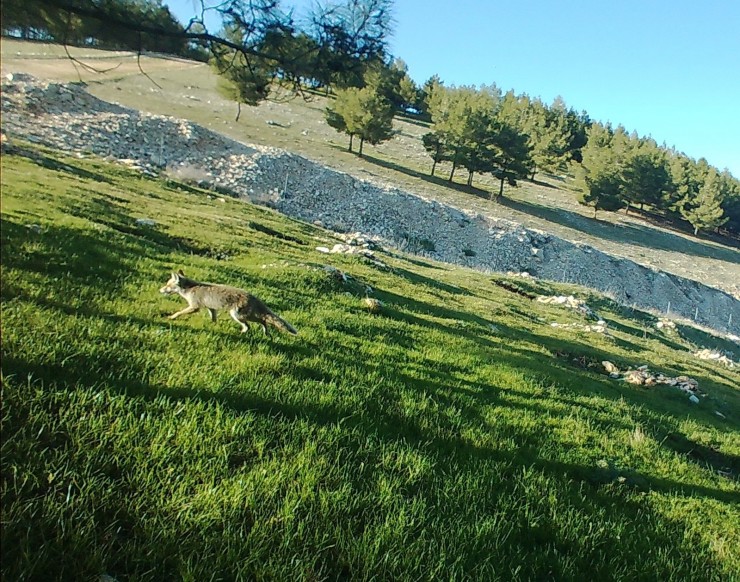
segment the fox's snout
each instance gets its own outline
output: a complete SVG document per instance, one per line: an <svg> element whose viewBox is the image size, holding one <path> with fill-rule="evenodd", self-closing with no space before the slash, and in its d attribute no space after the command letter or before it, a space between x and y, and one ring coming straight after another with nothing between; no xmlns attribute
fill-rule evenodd
<svg viewBox="0 0 740 582"><path fill-rule="evenodd" d="M177 293L177 287L169 283L158 290L162 294L173 294Z"/></svg>

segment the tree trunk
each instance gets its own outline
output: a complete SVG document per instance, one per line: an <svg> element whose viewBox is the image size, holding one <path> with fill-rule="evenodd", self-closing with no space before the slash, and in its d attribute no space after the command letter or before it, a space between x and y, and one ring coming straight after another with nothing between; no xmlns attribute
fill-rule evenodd
<svg viewBox="0 0 740 582"><path fill-rule="evenodd" d="M498 195L497 200L503 195L504 183L505 177L502 173L502 175L500 179L500 186Z"/></svg>
<svg viewBox="0 0 740 582"><path fill-rule="evenodd" d="M532 173L531 176L530 181L534 182L535 177L537 168L535 164L532 169Z"/></svg>
<svg viewBox="0 0 740 582"><path fill-rule="evenodd" d="M699 227L696 227L695 225L694 230L694 236L698 236Z"/></svg>
<svg viewBox="0 0 740 582"><path fill-rule="evenodd" d="M363 153L363 150L364 138L362 135L360 138L359 155L358 153L359 157L362 157Z"/></svg>
<svg viewBox="0 0 740 582"><path fill-rule="evenodd" d="M473 175L473 171L469 171L469 175L468 177L467 184L470 188L472 185Z"/></svg>
<svg viewBox="0 0 740 582"><path fill-rule="evenodd" d="M238 122L240 118L241 110L241 102L239 101L237 101L237 116L236 114L235 122Z"/></svg>
<svg viewBox="0 0 740 582"><path fill-rule="evenodd" d="M593 218L595 219L597 214L597 210L598 210L597 206L594 206L594 213Z"/></svg>
<svg viewBox="0 0 740 582"><path fill-rule="evenodd" d="M448 179L449 182L452 182L453 178L457 165L457 159L458 153L456 149L453 159L453 164L452 169L450 175Z"/></svg>
<svg viewBox="0 0 740 582"><path fill-rule="evenodd" d="M354 134L350 134L350 138L348 151L351 152L352 152L353 144L353 140Z"/></svg>
<svg viewBox="0 0 740 582"><path fill-rule="evenodd" d="M438 163L441 144L437 143L435 154L433 160L433 164L431 172L431 176L434 176L435 171L437 163Z"/></svg>

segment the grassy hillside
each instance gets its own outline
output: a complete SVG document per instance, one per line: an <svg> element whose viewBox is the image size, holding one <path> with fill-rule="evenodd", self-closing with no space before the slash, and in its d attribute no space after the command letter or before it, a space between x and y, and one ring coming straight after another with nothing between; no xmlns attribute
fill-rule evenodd
<svg viewBox="0 0 740 582"><path fill-rule="evenodd" d="M740 578L740 416L739 374L692 358L691 351L701 344L733 348L688 328L669 336L655 330L649 316L628 311L583 290L523 280L507 280L420 259L380 252L385 269L355 257L319 254L313 248L328 242L328 233L260 208L173 182L150 179L100 160L68 158L29 145L2 156L2 567L6 579L91 579L104 573L121 580L341 579L622 580L727 580ZM253 291L300 331L299 336L242 334L225 313L214 325L201 313L171 322L163 317L183 307L184 301L157 293L172 268L196 278L233 284ZM694 406L680 390L664 386L645 389L609 379L598 364L603 360L696 377L707 396ZM530 300L528 294L574 293L585 298L611 324L611 337L549 325L587 322L577 313ZM381 314L369 314L362 305L366 284L384 304ZM324 268L328 263L354 278L346 285ZM136 225L141 217L156 219L154 227Z"/></svg>
<svg viewBox="0 0 740 582"><path fill-rule="evenodd" d="M144 56L142 66L150 77L142 76L132 55L80 49L74 55L99 70L111 68L107 73L97 73L74 67L59 46L2 39L2 74L23 70L39 77L67 81L85 80L90 92L99 98L147 112L184 118L240 141L283 148L357 177L388 183L414 193L497 218L510 219L530 228L540 229L565 239L584 242L606 252L735 293L740 293L740 251L730 246L728 240L698 239L685 233L650 224L634 216L600 211L598 221L592 218L593 210L577 204L569 179L538 175L536 183L521 180L517 188L506 187L504 197L499 205L487 199L489 191L498 189L498 181L491 176L476 176L473 189L465 187L466 173L460 170L453 185L446 181L451 165L442 163L435 177L430 177L431 159L422 146L421 137L430 127L411 119L395 118L395 138L376 147L366 144L364 159L347 152L348 138L334 131L324 120L325 99L316 95L311 101L295 99L284 102L265 102L255 107L244 107L239 123L234 122L236 104L223 99L216 90L217 77L205 64Z"/></svg>

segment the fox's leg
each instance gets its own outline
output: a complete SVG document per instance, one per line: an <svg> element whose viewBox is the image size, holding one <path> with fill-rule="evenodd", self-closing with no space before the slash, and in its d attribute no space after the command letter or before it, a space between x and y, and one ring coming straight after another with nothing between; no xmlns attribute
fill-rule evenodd
<svg viewBox="0 0 740 582"><path fill-rule="evenodd" d="M264 335L269 337L270 334L269 333L267 327L264 323L261 323L262 330Z"/></svg>
<svg viewBox="0 0 740 582"><path fill-rule="evenodd" d="M200 309L197 307L189 306L169 316L169 319L173 320L183 315L185 315L193 313L198 311Z"/></svg>
<svg viewBox="0 0 740 582"><path fill-rule="evenodd" d="M246 321L241 318L239 312L238 308L234 308L229 312L231 316L235 321L241 325L241 332L244 333L248 331L249 327Z"/></svg>
<svg viewBox="0 0 740 582"><path fill-rule="evenodd" d="M208 308L209 315L212 322L216 322L217 316L217 311L216 309Z"/></svg>

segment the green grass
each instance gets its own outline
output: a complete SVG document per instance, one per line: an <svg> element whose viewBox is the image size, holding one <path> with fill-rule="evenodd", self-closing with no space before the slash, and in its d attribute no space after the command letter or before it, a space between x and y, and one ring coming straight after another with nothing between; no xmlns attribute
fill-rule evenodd
<svg viewBox="0 0 740 582"><path fill-rule="evenodd" d="M326 98L314 94L310 100L267 101L257 106L244 106L239 122L235 123L236 103L224 100L217 91L217 76L207 64L160 58L154 55L142 56L141 65L148 76L142 75L136 59L126 58L120 53L85 49L73 50L73 55L100 69L101 58L115 68L106 73L87 71L72 65L61 46L4 38L0 46L0 63L3 73L22 70L42 79L53 78L64 82L83 80L88 83L87 90L98 98L150 113L187 119L238 141L282 148L362 179L370 178L418 195L495 218L503 218L573 241L579 241L613 255L731 292L738 292L740 253L735 243L723 237L693 237L687 233L651 224L631 213L600 212L594 221L593 209L578 204L571 179L537 174L536 183L521 180L515 188L507 186L498 203L489 200L490 192L498 192L498 180L490 175L476 175L472 189L466 186L467 172L458 170L452 183L447 181L452 164L441 162L434 177L428 176L433 162L421 144L421 136L430 129L426 124L398 115L394 121L395 136L377 146L366 145L363 158L347 152L348 136L335 132L325 121Z"/></svg>
<svg viewBox="0 0 740 582"><path fill-rule="evenodd" d="M148 178L98 160L69 158L30 146L2 155L2 572L7 580L92 579L105 572L119 580L354 580L731 580L740 578L740 412L739 373L693 359L690 351L714 339L698 331L668 336L650 327L650 319L579 288L497 277L395 253L378 253L390 268L385 270L354 257L320 254L312 249L328 242L326 232L236 200L221 201L196 188ZM193 277L247 287L300 330L299 336L243 334L224 313L214 326L203 314L167 321L184 303L157 291L176 267ZM610 380L599 367L602 359L696 377L708 395L696 406L672 387L643 389ZM537 293L573 293L589 299L613 329L611 337L552 327L548 324L584 321L575 313L527 299ZM376 316L363 309L364 284L385 306ZM323 269L327 262L355 278L346 288ZM136 226L139 217L156 219L156 227Z"/></svg>

